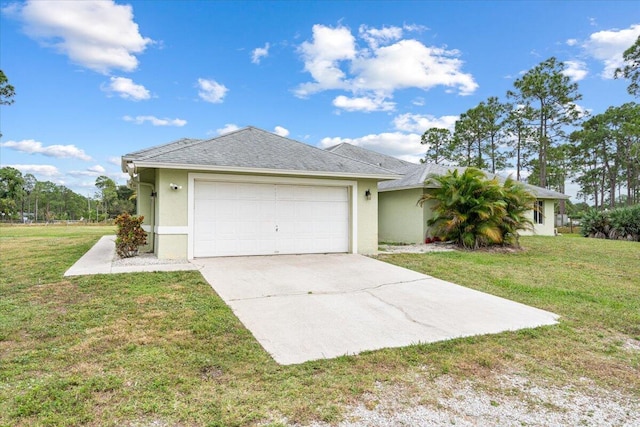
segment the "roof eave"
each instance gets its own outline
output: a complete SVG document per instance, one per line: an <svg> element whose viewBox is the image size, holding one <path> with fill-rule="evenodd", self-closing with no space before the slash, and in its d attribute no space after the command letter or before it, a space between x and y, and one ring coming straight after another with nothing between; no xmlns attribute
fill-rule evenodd
<svg viewBox="0 0 640 427"><path fill-rule="evenodd" d="M416 189L428 188L428 187L421 185L409 185L405 186L402 186L390 188L382 189L378 189L378 193L393 191L405 190Z"/></svg>
<svg viewBox="0 0 640 427"><path fill-rule="evenodd" d="M134 165L133 169L134 173L139 168L148 168L167 169L192 170L218 172L247 173L274 175L305 175L317 177L346 178L372 179L380 181L387 180L399 179L402 175L392 174L351 173L343 172L319 171L293 170L275 169L242 167L186 164L149 162L137 162L133 159L128 162Z"/></svg>
<svg viewBox="0 0 640 427"><path fill-rule="evenodd" d="M413 185L398 186L390 188L380 189L377 191L381 193L384 192L403 190L416 189L422 188L427 189L434 189L439 187L437 186L424 184L422 185L417 184ZM566 195L558 192L558 195L539 195L534 193L533 195L538 199L551 200L565 199L566 200L570 199L571 196Z"/></svg>

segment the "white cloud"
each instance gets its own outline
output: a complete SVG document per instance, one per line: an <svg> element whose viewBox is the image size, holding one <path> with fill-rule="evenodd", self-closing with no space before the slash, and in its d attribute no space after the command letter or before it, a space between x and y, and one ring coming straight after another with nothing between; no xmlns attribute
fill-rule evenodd
<svg viewBox="0 0 640 427"><path fill-rule="evenodd" d="M348 88L344 79L346 74L339 68L339 62L354 59L356 55L355 39L348 28L342 27L332 28L317 24L312 27L313 37L313 42L304 41L301 45L299 50L305 63L305 70L309 72L316 82L304 83L296 90L296 95L304 97L314 93L329 89Z"/></svg>
<svg viewBox="0 0 640 427"><path fill-rule="evenodd" d="M108 163L115 165L119 167L121 166L121 158L119 157L112 156L107 159Z"/></svg>
<svg viewBox="0 0 640 427"><path fill-rule="evenodd" d="M268 57L270 45L269 43L266 43L264 47L262 48L257 48L252 51L252 63L256 64L260 64L262 58L264 58Z"/></svg>
<svg viewBox="0 0 640 427"><path fill-rule="evenodd" d="M72 158L86 161L90 161L91 157L86 154L83 150L78 148L74 145L56 145L44 146L41 142L30 139L29 140L13 141L9 141L0 144L0 146L29 154L41 154L49 157L62 158Z"/></svg>
<svg viewBox="0 0 640 427"><path fill-rule="evenodd" d="M351 98L341 95L340 95L333 100L333 105L337 107L351 112L354 111L370 112L377 111L391 111L395 109L395 103L386 101L382 98L355 97Z"/></svg>
<svg viewBox="0 0 640 427"><path fill-rule="evenodd" d="M437 117L430 115L408 114L397 115L393 121L396 131L377 134L371 134L356 138L330 137L323 138L319 144L322 149L342 143L347 143L401 159L407 161L418 163L423 158L427 148L421 144L422 134L429 128L434 127L445 128L452 130L459 116L445 116Z"/></svg>
<svg viewBox="0 0 640 427"><path fill-rule="evenodd" d="M118 93L121 98L137 101L151 99L151 93L142 85L135 84L132 79L121 77L111 77L109 85L102 89L106 91Z"/></svg>
<svg viewBox="0 0 640 427"><path fill-rule="evenodd" d="M380 28L370 28L365 25L361 25L358 30L360 38L366 41L369 46L373 49L377 48L381 45L386 45L401 38L403 34L403 28L393 26Z"/></svg>
<svg viewBox="0 0 640 427"><path fill-rule="evenodd" d="M106 169L100 165L95 165L88 168L86 170L93 173L102 174L106 173Z"/></svg>
<svg viewBox="0 0 640 427"><path fill-rule="evenodd" d="M591 114L593 110L588 108L586 108L578 104L574 103L570 103L571 106L572 104L574 108L577 113L578 113L578 118L583 119L587 117Z"/></svg>
<svg viewBox="0 0 640 427"><path fill-rule="evenodd" d="M449 115L438 117L431 115L425 115L406 113L408 114L402 114L394 118L393 123L397 130L405 132L413 132L423 134L428 128L444 128L453 131L454 129L455 123L459 118L459 116Z"/></svg>
<svg viewBox="0 0 640 427"><path fill-rule="evenodd" d="M274 133L278 135L283 137L287 137L290 133L289 130L281 126L275 126L274 131Z"/></svg>
<svg viewBox="0 0 640 427"><path fill-rule="evenodd" d="M352 70L357 76L353 86L358 90L370 90L390 94L399 89L414 87L427 90L436 86L443 86L451 88L457 88L460 95L468 95L474 92L478 86L471 75L460 72L462 61L458 59L459 51L426 46L415 40L402 40L392 45L381 47L375 51L375 56L371 58L359 58L352 63Z"/></svg>
<svg viewBox="0 0 640 427"><path fill-rule="evenodd" d="M30 173L36 175L48 177L56 177L60 175L59 170L55 166L49 165L34 165L16 164L11 165L5 165L20 170L24 174Z"/></svg>
<svg viewBox="0 0 640 427"><path fill-rule="evenodd" d="M574 38L571 38L566 40L566 44L569 46L574 46L578 44L578 40Z"/></svg>
<svg viewBox="0 0 640 427"><path fill-rule="evenodd" d="M66 55L75 63L98 72L107 73L112 69L119 69L132 72L138 68L137 54L142 53L153 41L140 35L138 24L134 20L132 8L130 5L120 5L112 1L60 1L30 0L23 4L9 6L3 10L23 21L26 34L32 38L41 42L44 46L51 47Z"/></svg>
<svg viewBox="0 0 640 427"><path fill-rule="evenodd" d="M198 94L200 98L208 102L215 103L222 103L224 97L228 91L228 88L214 80L199 78L198 81L198 86L199 90Z"/></svg>
<svg viewBox="0 0 640 427"><path fill-rule="evenodd" d="M563 61L566 67L562 74L567 76L571 79L576 82L581 80L585 78L588 73L587 67L586 63L582 61L577 61L569 60L567 61Z"/></svg>
<svg viewBox="0 0 640 427"><path fill-rule="evenodd" d="M472 75L461 71L463 63L459 58L460 51L428 46L414 39L402 39L404 30L417 31L414 27L394 27L372 28L361 26L358 33L359 38L366 43L366 47L359 47L356 39L349 28L339 26L335 28L314 24L312 40L303 42L300 46L299 52L305 65L305 71L309 72L313 81L301 84L295 91L296 96L303 97L326 90L345 90L355 95L350 99L345 96L334 99L334 104L344 105L348 111L374 111L371 102L359 108L352 107L364 104L364 99L377 100L378 105L386 107L376 109L384 111L390 109L385 99L393 97L394 91L407 88L416 88L427 90L437 86L443 86L462 95L468 95L474 92L478 86Z"/></svg>
<svg viewBox="0 0 640 427"><path fill-rule="evenodd" d="M417 163L420 159L424 157L425 147L421 145L421 134L396 132L390 132L390 133L372 134L356 138L329 137L323 138L320 142L320 147L325 148L342 143L347 143L406 160Z"/></svg>
<svg viewBox="0 0 640 427"><path fill-rule="evenodd" d="M624 65L623 56L623 52L635 43L640 34L640 24L635 24L626 29L618 30L604 30L591 34L589 38L582 46L590 56L604 63L604 69L601 75L606 79L612 79L617 68Z"/></svg>
<svg viewBox="0 0 640 427"><path fill-rule="evenodd" d="M154 116L149 115L145 116L140 116L132 117L127 115L123 117L123 120L134 123L139 125L148 122L155 126L172 126L181 127L187 124L187 121L183 119L171 119L167 118L161 119Z"/></svg>
<svg viewBox="0 0 640 427"><path fill-rule="evenodd" d="M240 129L240 127L235 124L225 124L225 126L216 130L217 134L220 135L226 134Z"/></svg>
<svg viewBox="0 0 640 427"><path fill-rule="evenodd" d="M106 169L100 165L95 165L81 171L69 171L68 174L72 176L79 176L98 177L103 175L107 175Z"/></svg>

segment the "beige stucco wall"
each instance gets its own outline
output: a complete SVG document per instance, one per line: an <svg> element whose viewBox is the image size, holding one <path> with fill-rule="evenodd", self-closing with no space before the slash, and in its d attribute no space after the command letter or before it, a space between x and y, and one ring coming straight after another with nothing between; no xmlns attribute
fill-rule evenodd
<svg viewBox="0 0 640 427"><path fill-rule="evenodd" d="M426 189L410 189L379 193L379 239L383 242L414 243L421 243L429 233L429 228L426 224L428 220L432 218L435 201L429 201L421 208L416 206L417 201ZM555 235L554 216L554 206L555 200L544 200L543 224L534 224L534 231L522 231L521 235L536 235L551 236ZM533 221L533 210L526 215Z"/></svg>
<svg viewBox="0 0 640 427"><path fill-rule="evenodd" d="M530 235L555 236L555 226L554 222L555 214L555 200L548 199L544 201L543 224L534 224L534 228L533 231L523 231L519 234L524 235ZM533 210L527 214L527 217L533 221Z"/></svg>
<svg viewBox="0 0 640 427"><path fill-rule="evenodd" d="M156 223L157 227L180 226L187 227L188 221L187 213L188 191L188 172L180 170L172 170L162 169L158 171L156 183L156 190L158 194L157 203L159 210ZM177 190L170 189L170 184L175 184L183 188Z"/></svg>
<svg viewBox="0 0 640 427"><path fill-rule="evenodd" d="M142 252L149 252L153 250L154 244L154 211L155 197L152 197L153 188L151 184L138 182L136 189L136 200L137 214L144 217L142 228L147 232L147 244L140 248Z"/></svg>
<svg viewBox="0 0 640 427"><path fill-rule="evenodd" d="M156 239L155 254L162 259L186 259L188 243L188 172L181 170L160 169L156 171L156 215L155 230ZM174 191L169 184L175 184L183 188Z"/></svg>
<svg viewBox="0 0 640 427"><path fill-rule="evenodd" d="M357 194L353 195L356 199L357 209L357 252L361 254L370 255L377 254L378 244L378 212L379 194L377 190L377 181L371 180L358 180L357 190ZM371 200L367 200L365 194L368 189L371 193Z"/></svg>
<svg viewBox="0 0 640 427"><path fill-rule="evenodd" d="M379 224L378 228L379 240L384 242L405 243L420 243L424 241L426 226L426 218L428 207L424 209L420 207L416 204L423 193L423 189L410 189L406 190L392 191L379 193L379 202L378 206Z"/></svg>
<svg viewBox="0 0 640 427"><path fill-rule="evenodd" d="M154 217L155 253L160 259L176 259L187 258L189 237L188 198L189 173L194 171L159 169L150 174L147 170L140 177L154 182L157 195L154 201L155 207ZM354 196L356 203L356 224L357 252L368 255L377 253L378 243L378 205L377 180L358 180ZM143 212L147 212L153 209L152 205L141 202L139 205ZM175 184L182 187L179 191L171 189L169 184ZM372 194L371 200L366 199L365 192L368 188ZM300 176L294 178L309 178ZM282 179L292 178L287 176Z"/></svg>
<svg viewBox="0 0 640 427"><path fill-rule="evenodd" d="M534 234L540 236L555 236L555 200L543 200L544 204L544 210L542 218L542 224L533 224L533 232L525 232L519 233L525 236ZM533 211L531 211L528 216L533 222Z"/></svg>

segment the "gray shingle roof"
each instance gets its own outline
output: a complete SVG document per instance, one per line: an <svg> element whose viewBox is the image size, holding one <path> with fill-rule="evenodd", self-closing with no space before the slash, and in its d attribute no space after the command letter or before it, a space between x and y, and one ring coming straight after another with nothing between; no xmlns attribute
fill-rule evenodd
<svg viewBox="0 0 640 427"><path fill-rule="evenodd" d="M372 161L376 164L380 164L403 176L397 180L379 182L378 187L379 191L389 191L416 188L434 188L434 184L425 184L425 180L432 175L442 175L447 173L448 171L456 169L460 172L464 172L467 167L461 167L447 166L430 163L417 164L408 162L363 148L354 146L347 143L344 143L327 149L342 154L366 161ZM539 199L568 199L569 196L555 191L524 183L522 183L526 189ZM504 177L485 172L488 177L496 177L502 182L506 181Z"/></svg>
<svg viewBox="0 0 640 427"><path fill-rule="evenodd" d="M359 160L333 153L253 127L248 127L214 138L205 140L185 139L127 154L122 157L123 169L126 169L126 163L132 163L138 167L169 167L211 170L258 170L279 172L325 174L333 176L358 177L367 177L383 179L391 179L398 176L393 171Z"/></svg>
<svg viewBox="0 0 640 427"><path fill-rule="evenodd" d="M397 171L416 164L409 162L362 148L346 143L342 143L325 149L328 151L348 157L353 159L357 159L364 162L382 167L390 170Z"/></svg>

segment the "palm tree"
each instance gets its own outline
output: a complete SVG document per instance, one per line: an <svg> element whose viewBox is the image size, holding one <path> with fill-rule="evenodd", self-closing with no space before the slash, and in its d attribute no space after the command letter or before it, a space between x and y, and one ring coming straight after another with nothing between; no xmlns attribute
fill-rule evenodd
<svg viewBox="0 0 640 427"><path fill-rule="evenodd" d="M517 244L517 231L527 228L531 221L526 218L525 214L533 205L532 198L521 185L510 179L506 181L504 186L495 178L488 180L483 171L473 168L467 168L461 173L456 169L444 175L428 177L427 183L435 184L436 188L424 194L418 201L419 206L430 200L435 200L434 215L427 223L438 237L453 241L465 248L472 249L497 244Z"/></svg>
<svg viewBox="0 0 640 427"><path fill-rule="evenodd" d="M525 189L523 185L509 177L503 185L504 199L507 204L506 209L506 216L503 218L501 226L503 235L504 243L512 246L519 247L519 231L529 230L533 229L533 222L526 214L535 208L535 204L536 198Z"/></svg>

